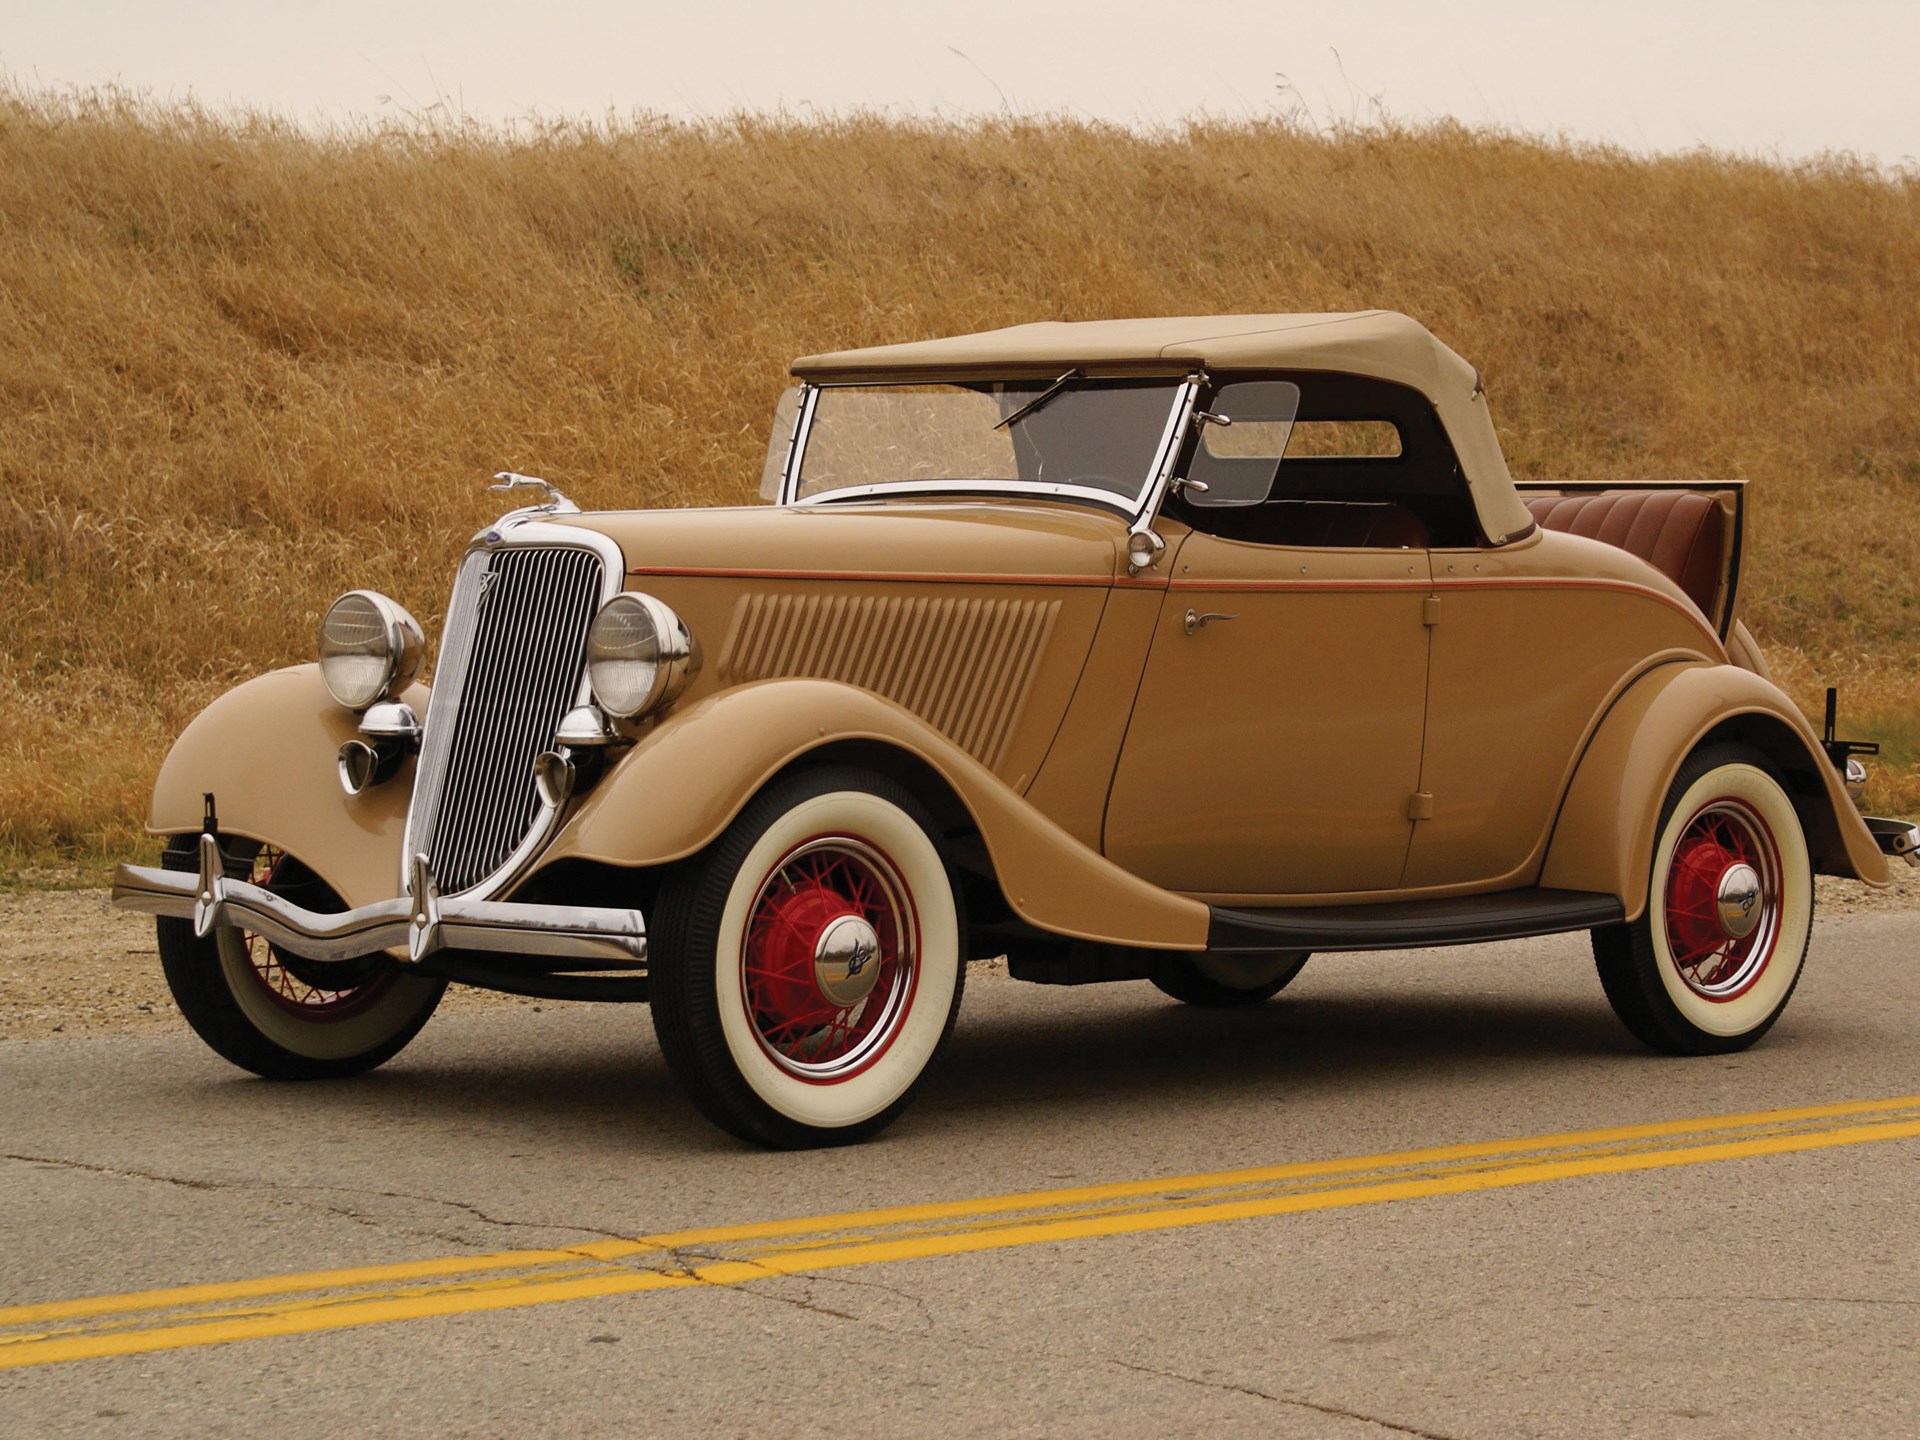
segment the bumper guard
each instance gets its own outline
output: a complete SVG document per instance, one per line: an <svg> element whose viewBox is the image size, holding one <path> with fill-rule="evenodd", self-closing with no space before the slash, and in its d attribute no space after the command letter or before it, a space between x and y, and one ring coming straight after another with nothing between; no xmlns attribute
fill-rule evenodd
<svg viewBox="0 0 1920 1440"><path fill-rule="evenodd" d="M123 864L117 868L111 897L117 908L191 920L199 937L224 924L245 929L296 955L315 960L342 960L404 946L413 964L442 949L542 956L627 968L644 966L648 954L644 917L636 910L441 898L426 855L415 856L409 867L409 896L334 914L299 908L262 887L227 876L221 849L212 834L201 834L198 844L198 873Z"/></svg>
<svg viewBox="0 0 1920 1440"><path fill-rule="evenodd" d="M1881 851L1889 857L1903 859L1910 865L1920 867L1920 827L1910 822L1876 817L1863 817L1865 823Z"/></svg>

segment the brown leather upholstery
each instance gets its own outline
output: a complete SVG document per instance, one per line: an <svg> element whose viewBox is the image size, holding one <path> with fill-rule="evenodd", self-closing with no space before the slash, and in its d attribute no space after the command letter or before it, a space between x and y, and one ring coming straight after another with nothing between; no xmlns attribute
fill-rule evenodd
<svg viewBox="0 0 1920 1440"><path fill-rule="evenodd" d="M1312 547L1347 548L1425 548L1428 543L1428 531L1418 516L1405 507L1392 503L1315 501L1279 501L1262 507L1261 519L1270 526L1267 543Z"/></svg>
<svg viewBox="0 0 1920 1440"><path fill-rule="evenodd" d="M1561 496L1524 496L1528 508L1541 527L1596 539L1634 553L1674 580L1703 613L1709 616L1719 585L1725 538L1726 516L1717 500L1686 490L1614 490Z"/></svg>

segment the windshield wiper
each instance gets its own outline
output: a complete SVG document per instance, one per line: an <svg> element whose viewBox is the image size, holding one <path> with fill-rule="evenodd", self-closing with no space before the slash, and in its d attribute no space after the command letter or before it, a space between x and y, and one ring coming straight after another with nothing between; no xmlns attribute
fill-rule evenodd
<svg viewBox="0 0 1920 1440"><path fill-rule="evenodd" d="M993 427L996 431L1008 427L1039 409L1075 381L1084 378L1082 370L1076 367L1061 375L1043 392L1007 416Z"/></svg>

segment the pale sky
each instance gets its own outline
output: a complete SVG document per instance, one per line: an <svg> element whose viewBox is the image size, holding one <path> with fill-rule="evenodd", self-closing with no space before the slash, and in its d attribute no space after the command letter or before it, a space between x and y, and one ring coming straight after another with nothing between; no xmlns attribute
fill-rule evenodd
<svg viewBox="0 0 1920 1440"><path fill-rule="evenodd" d="M866 108L900 114L1064 113L1130 124L1173 123L1191 115L1262 116L1301 107L1316 121L1369 118L1376 108L1412 122L1441 117L1669 152L1699 146L1788 159L1846 150L1891 166L1920 164L1920 4L1915 1L1629 0L1561 5L1552 0L1265 0L976 0L972 3L772 0L663 5L607 0L385 0L0 0L0 73L29 88L119 84L163 97L272 110L308 122L448 107L483 120L656 111L684 117L782 109L798 115Z"/></svg>

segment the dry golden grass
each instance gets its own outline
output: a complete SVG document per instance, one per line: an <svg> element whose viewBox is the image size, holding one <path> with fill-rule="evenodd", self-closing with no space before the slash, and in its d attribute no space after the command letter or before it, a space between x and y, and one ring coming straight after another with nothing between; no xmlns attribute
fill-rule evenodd
<svg viewBox="0 0 1920 1440"><path fill-rule="evenodd" d="M1706 154L1655 160L1440 127L1320 135L1285 125L1198 125L1152 137L1075 123L910 124L872 119L568 126L506 135L462 128L309 133L272 121L146 107L112 95L58 98L0 90L0 760L0 866L103 856L132 846L146 788L169 739L208 698L251 672L308 657L316 614L343 587L372 583L437 622L460 545L499 508L483 484L502 467L547 475L589 508L741 501L756 487L768 417L793 354L1052 317L1389 307L1411 312L1484 369L1512 469L1523 478L1748 476L1754 483L1743 608L1784 679L1809 709L1828 679L1844 683L1848 726L1897 744L1882 802L1920 806L1919 592L1920 182L1839 161L1788 168Z"/></svg>

